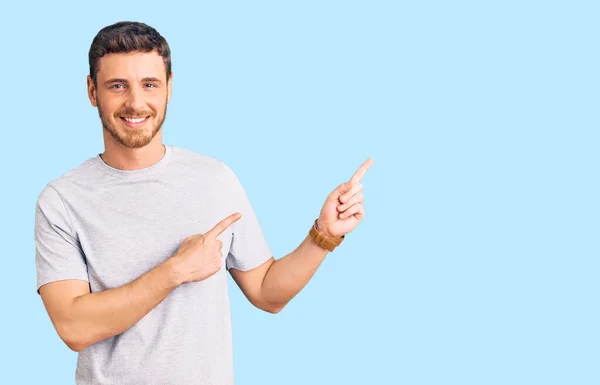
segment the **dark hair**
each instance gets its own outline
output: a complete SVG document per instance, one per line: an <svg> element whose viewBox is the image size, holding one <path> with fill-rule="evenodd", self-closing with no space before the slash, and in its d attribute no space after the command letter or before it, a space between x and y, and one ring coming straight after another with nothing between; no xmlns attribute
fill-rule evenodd
<svg viewBox="0 0 600 385"><path fill-rule="evenodd" d="M141 22L122 21L102 28L97 34L93 40L89 52L89 57L90 75L95 85L98 71L98 62L100 58L107 54L114 53L125 53L137 51L144 52L149 52L156 50L162 57L166 68L167 82L171 74L171 62L170 49L165 39L159 34L157 30Z"/></svg>

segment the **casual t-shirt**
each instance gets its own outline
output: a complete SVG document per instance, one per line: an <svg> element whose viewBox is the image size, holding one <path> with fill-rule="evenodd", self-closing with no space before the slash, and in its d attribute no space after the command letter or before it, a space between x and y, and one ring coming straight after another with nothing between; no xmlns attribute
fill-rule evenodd
<svg viewBox="0 0 600 385"><path fill-rule="evenodd" d="M157 164L138 170L120 170L107 165L98 154L46 185L37 200L35 226L37 289L49 282L74 279L88 281L91 292L103 291L129 283L174 255L185 238L200 233L204 234L220 221L236 211L243 216L218 237L223 243L223 268L214 275L202 281L185 283L174 289L165 299L138 322L122 333L92 345L79 352L75 377L77 385L121 384L229 385L234 384L231 327L226 269L250 270L266 262L272 255L243 187L231 168L217 159L178 147L166 145L165 155Z"/></svg>

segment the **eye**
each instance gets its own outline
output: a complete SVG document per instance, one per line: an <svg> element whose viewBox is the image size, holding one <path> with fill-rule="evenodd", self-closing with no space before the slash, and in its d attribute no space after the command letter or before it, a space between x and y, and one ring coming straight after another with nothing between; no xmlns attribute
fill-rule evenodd
<svg viewBox="0 0 600 385"><path fill-rule="evenodd" d="M157 86L157 85L152 83L148 83L145 85L149 88L156 88Z"/></svg>
<svg viewBox="0 0 600 385"><path fill-rule="evenodd" d="M118 84L114 84L109 87L109 88L116 89L123 87L125 86L122 84L116 83Z"/></svg>

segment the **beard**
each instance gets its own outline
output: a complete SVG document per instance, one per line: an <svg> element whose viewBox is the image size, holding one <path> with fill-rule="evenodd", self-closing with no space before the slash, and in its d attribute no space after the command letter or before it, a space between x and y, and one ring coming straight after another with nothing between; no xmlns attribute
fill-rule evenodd
<svg viewBox="0 0 600 385"><path fill-rule="evenodd" d="M162 115L150 110L137 111L130 108L124 108L115 112L111 120L111 116L103 111L99 99L97 103L98 112L102 123L103 129L107 131L117 143L127 148L141 148L149 144L160 130L166 117L167 107L166 100L164 106ZM118 124L121 122L121 116L134 117L144 117L149 116L150 118L142 128L136 129L127 128ZM155 126L148 127L152 122Z"/></svg>

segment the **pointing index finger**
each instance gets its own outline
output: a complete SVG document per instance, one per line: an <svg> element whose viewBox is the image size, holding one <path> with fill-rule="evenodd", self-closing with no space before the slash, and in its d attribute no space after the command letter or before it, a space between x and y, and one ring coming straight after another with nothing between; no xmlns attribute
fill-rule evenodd
<svg viewBox="0 0 600 385"><path fill-rule="evenodd" d="M368 169L373 165L374 161L371 157L364 162L354 174L350 180L350 184L352 185L361 180L362 178L365 174Z"/></svg>
<svg viewBox="0 0 600 385"><path fill-rule="evenodd" d="M237 213L234 213L227 217L221 221L214 227L206 233L207 236L211 236L215 238L225 231L228 227L241 218L241 214Z"/></svg>

